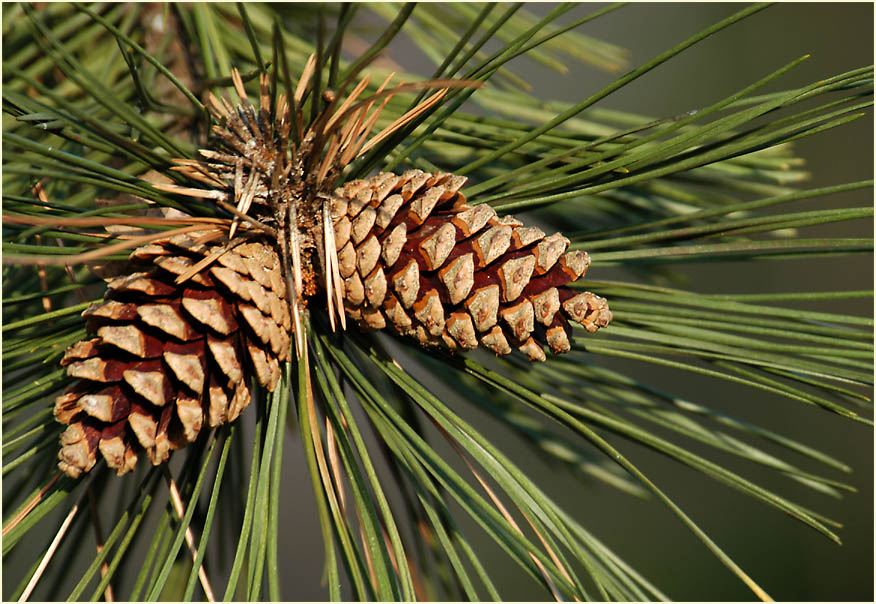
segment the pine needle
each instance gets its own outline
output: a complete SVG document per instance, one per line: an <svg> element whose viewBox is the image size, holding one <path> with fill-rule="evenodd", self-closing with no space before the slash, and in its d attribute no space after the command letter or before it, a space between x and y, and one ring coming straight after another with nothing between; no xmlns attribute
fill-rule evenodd
<svg viewBox="0 0 876 604"><path fill-rule="evenodd" d="M87 494L87 488L81 494L68 513L44 555L37 568L21 596L19 597L18 602L26 602L29 598L43 574L48 564L54 555L77 513L80 505Z"/></svg>
<svg viewBox="0 0 876 604"><path fill-rule="evenodd" d="M427 110L443 98L449 90L445 88L437 92L416 107L397 119L383 130L363 147L359 153L360 157L380 142Z"/></svg>
<svg viewBox="0 0 876 604"><path fill-rule="evenodd" d="M166 464L162 468L165 479L168 484L170 499L178 518L180 522L183 522L186 515L185 508L174 480ZM202 562L198 570L198 576L207 599L211 602L215 602L215 599L203 562ZM198 559L198 551L194 541L193 533L190 526L187 526L185 534L185 540L192 557L193 561Z"/></svg>
<svg viewBox="0 0 876 604"><path fill-rule="evenodd" d="M311 53L306 63L293 96L294 106L299 108L305 92L313 74L316 64L316 55Z"/></svg>
<svg viewBox="0 0 876 604"><path fill-rule="evenodd" d="M31 256L3 255L3 264L36 265L54 265L87 263L97 260L119 251L138 247L144 244L182 234L192 232L205 231L204 227L196 225L178 228L160 233L133 237L128 240L102 247L98 249L74 255L40 256L35 255ZM214 231L218 236L221 231Z"/></svg>
<svg viewBox="0 0 876 604"><path fill-rule="evenodd" d="M370 76L365 76L351 92L341 105L332 115L328 120L323 128L325 132L331 132L333 125L342 119L346 119L347 115L347 111L358 97L365 89L370 81Z"/></svg>
<svg viewBox="0 0 876 604"><path fill-rule="evenodd" d="M93 485L89 485L88 489L89 507L90 518L94 529L96 543L96 547L98 555L102 552L104 545L103 532L101 526L100 517L94 493ZM114 602L114 597L111 583L108 583L104 591L104 597L106 602ZM101 577L104 578L109 570L108 564L105 559L101 565Z"/></svg>

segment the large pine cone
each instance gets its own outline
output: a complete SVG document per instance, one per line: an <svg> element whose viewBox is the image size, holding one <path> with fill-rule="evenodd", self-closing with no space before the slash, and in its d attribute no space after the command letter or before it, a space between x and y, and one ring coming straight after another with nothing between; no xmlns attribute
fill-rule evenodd
<svg viewBox="0 0 876 604"><path fill-rule="evenodd" d="M74 478L94 467L99 452L120 475L135 468L138 451L144 450L154 466L166 461L170 451L195 440L204 422L211 427L233 420L251 403L250 380L253 375L261 385L272 391L279 381L281 364L289 356L291 323L279 259L271 245L251 241L228 251L191 278L177 285L175 278L221 247L217 244L199 243L195 234L177 236L139 248L131 255L133 269L144 269L111 281L105 300L85 310L88 331L97 335L70 348L62 359L69 375L80 380L55 400L55 417L68 427L61 437L60 468Z"/></svg>
<svg viewBox="0 0 876 604"><path fill-rule="evenodd" d="M604 299L589 292L579 292L564 286L582 276L591 262L586 251L566 251L570 241L559 233L548 236L538 227L526 227L511 216L501 218L487 205L469 206L460 190L466 177L409 170L400 176L389 173L347 183L334 192L332 215L341 276L345 281L345 310L362 328L381 329L387 326L426 345L443 345L451 349L474 349L480 344L498 354L506 354L516 347L533 360L545 360L544 344L555 354L569 351L570 319L592 332L608 324L612 316Z"/></svg>

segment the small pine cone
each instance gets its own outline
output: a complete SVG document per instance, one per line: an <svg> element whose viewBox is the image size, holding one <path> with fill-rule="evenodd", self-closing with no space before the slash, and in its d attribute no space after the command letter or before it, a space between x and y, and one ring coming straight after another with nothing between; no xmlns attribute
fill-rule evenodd
<svg viewBox="0 0 876 604"><path fill-rule="evenodd" d="M332 214L340 275L344 282L346 311L361 327L375 329L389 327L400 334L410 336L424 345L441 345L451 349L472 349L481 345L499 354L508 354L515 347L533 360L545 361L544 344L556 355L570 350L570 319L593 333L613 318L604 299L589 292L580 293L566 286L584 274L591 260L585 251L567 251L569 240L558 233L547 236L538 227L527 227L511 216L501 218L487 205L469 206L460 190L467 178L444 173L430 174L411 169L400 176L388 173L350 182L334 191Z"/></svg>
<svg viewBox="0 0 876 604"><path fill-rule="evenodd" d="M246 242L219 256L204 269L178 284L174 281L201 260L222 249L219 244L198 242L196 234L174 236L139 248L131 254L132 274L111 281L104 301L85 310L88 331L97 335L70 348L60 362L77 382L55 400L55 418L69 426L62 435L59 467L73 478L92 469L100 453L120 476L133 469L141 451L157 466L167 459L170 452L195 440L204 424L213 427L235 419L251 401L248 375L254 375L261 385L273 391L281 376L280 365L289 355L291 322L286 299L286 285L280 277L280 261L270 244Z"/></svg>

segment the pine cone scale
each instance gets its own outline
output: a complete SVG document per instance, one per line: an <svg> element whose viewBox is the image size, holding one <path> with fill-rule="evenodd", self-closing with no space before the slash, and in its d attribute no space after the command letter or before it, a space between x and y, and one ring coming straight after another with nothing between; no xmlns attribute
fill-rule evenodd
<svg viewBox="0 0 876 604"><path fill-rule="evenodd" d="M142 359L154 358L161 355L163 345L160 340L141 331L136 325L127 324L119 325L106 325L98 329L97 333L98 337L103 343L108 344Z"/></svg>
<svg viewBox="0 0 876 604"><path fill-rule="evenodd" d="M170 342L163 354L164 363L171 369L177 380L199 395L203 392L207 368L204 353L204 344L202 339L186 344L178 344Z"/></svg>
<svg viewBox="0 0 876 604"><path fill-rule="evenodd" d="M95 382L116 382L122 379L123 373L127 366L125 363L96 357L92 357L85 360L73 362L67 366L67 374L72 377L89 380Z"/></svg>
<svg viewBox="0 0 876 604"><path fill-rule="evenodd" d="M100 338L94 338L78 342L66 351L60 362L60 366L66 366L77 360L84 360L95 356L99 353L98 345Z"/></svg>
<svg viewBox="0 0 876 604"><path fill-rule="evenodd" d="M182 307L198 322L224 335L228 335L238 329L237 322L232 314L231 307L225 302L220 294L212 291L203 290L185 289L182 298Z"/></svg>
<svg viewBox="0 0 876 604"><path fill-rule="evenodd" d="M126 452L128 449L125 444L124 437L126 426L126 421L118 421L106 427L101 431L99 445L99 451L107 461L108 466L112 468L120 468L126 465Z"/></svg>
<svg viewBox="0 0 876 604"><path fill-rule="evenodd" d="M387 268L393 267L398 260L407 241L407 227L403 223L394 227L385 238L378 240L382 247L381 257Z"/></svg>
<svg viewBox="0 0 876 604"><path fill-rule="evenodd" d="M137 307L137 315L143 323L179 340L188 341L199 337L198 332L193 329L185 319L180 311L181 305L178 301L172 303L148 304Z"/></svg>
<svg viewBox="0 0 876 604"><path fill-rule="evenodd" d="M92 417L106 423L113 424L126 417L130 410L130 403L119 386L115 385L91 394L86 394L79 399L79 407L86 413Z"/></svg>
<svg viewBox="0 0 876 604"><path fill-rule="evenodd" d="M447 297L449 302L454 305L458 304L466 298L474 285L474 262L472 253L468 253L460 256L449 262L439 271L438 276L447 292Z"/></svg>
<svg viewBox="0 0 876 604"><path fill-rule="evenodd" d="M154 405L160 407L172 400L173 394L171 382L167 377L160 360L151 360L143 362L134 363L132 367L123 371L123 379L137 394Z"/></svg>

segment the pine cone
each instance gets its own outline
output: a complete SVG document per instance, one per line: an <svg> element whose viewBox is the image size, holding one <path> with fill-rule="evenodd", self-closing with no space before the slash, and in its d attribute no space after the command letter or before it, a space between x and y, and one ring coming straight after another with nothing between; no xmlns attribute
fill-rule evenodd
<svg viewBox="0 0 876 604"><path fill-rule="evenodd" d="M272 391L280 380L280 364L289 356L291 323L279 258L271 245L251 240L219 255L210 265L178 285L175 278L189 271L198 262L224 248L218 244L198 241L197 234L180 235L136 249L131 255L133 273L110 282L106 300L85 310L88 330L97 336L72 346L61 360L69 375L80 380L55 400L55 418L69 426L62 435L59 467L73 478L92 468L99 452L120 475L133 469L141 450L155 466L165 461L171 451L195 440L203 424L213 427L234 419L251 403L250 378L253 374L261 385Z"/></svg>
<svg viewBox="0 0 876 604"><path fill-rule="evenodd" d="M537 227L527 227L511 216L501 218L487 205L469 206L460 190L467 178L444 173L430 174L411 169L400 176L384 172L368 179L352 181L334 191L332 215L340 276L344 279L346 313L362 327L372 329L388 327L425 345L442 345L451 349L474 349L480 344L498 354L507 354L516 347L533 360L545 361L544 344L555 354L569 351L570 319L592 332L608 324L612 316L604 299L589 292L579 293L565 285L583 276L591 259L583 250L566 251L570 241L558 233L548 236Z"/></svg>

